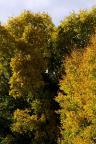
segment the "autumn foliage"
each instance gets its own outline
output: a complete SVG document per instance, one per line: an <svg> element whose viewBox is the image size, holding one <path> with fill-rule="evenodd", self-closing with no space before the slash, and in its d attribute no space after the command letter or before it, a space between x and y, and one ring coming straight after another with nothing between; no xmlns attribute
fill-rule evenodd
<svg viewBox="0 0 96 144"><path fill-rule="evenodd" d="M62 21L58 27L54 25L49 15L44 13L39 13L35 14L29 11L25 11L18 16L13 18L9 19L6 25L0 25L0 144L69 144L96 144L96 85L96 34L96 8L92 8L91 10L83 10L78 13L73 13Z"/></svg>
<svg viewBox="0 0 96 144"><path fill-rule="evenodd" d="M95 125L96 118L95 114L96 108L96 70L95 72L96 66L96 36L94 36L91 41L89 46L84 50L84 52L74 50L76 51L72 52L71 56L66 59L64 64L65 68L66 76L67 77L63 76L63 80L60 81L60 90L64 91L60 92L56 99L59 102L60 106L61 109L59 110L61 123L61 136L62 134L61 142L62 144L66 143L71 144L69 143L76 144L74 143L83 144L91 144L95 143L95 137L96 139L95 131L96 123ZM65 94L63 94L63 93L64 92Z"/></svg>

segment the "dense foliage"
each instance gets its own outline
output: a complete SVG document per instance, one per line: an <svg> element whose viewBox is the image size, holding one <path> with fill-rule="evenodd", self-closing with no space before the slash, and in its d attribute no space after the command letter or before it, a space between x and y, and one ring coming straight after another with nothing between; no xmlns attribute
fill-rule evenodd
<svg viewBox="0 0 96 144"><path fill-rule="evenodd" d="M78 143L79 144L91 144L96 143L95 139L96 139L95 131L96 123L96 97L96 35L92 40L92 42L86 49L84 53L77 51L72 52L71 57L66 59L65 66L66 77L63 77L63 80L60 81L60 89L65 92L65 94L61 93L60 92L57 98L56 97L57 100L60 104L61 109L59 110L61 123L62 127L61 128L61 132L62 136L61 143L72 144Z"/></svg>
<svg viewBox="0 0 96 144"><path fill-rule="evenodd" d="M95 72L96 60L95 56L96 50L95 51L96 40L95 36L96 24L96 7L91 10L81 11L77 14L73 13L68 17L57 27L53 24L51 19L46 13L40 14L41 13L35 14L28 11L23 12L21 15L14 18L10 18L5 26L0 25L0 144L55 144L59 143L66 144L74 144L77 142L81 144L95 144L95 129L96 125L95 118L95 76Z"/></svg>

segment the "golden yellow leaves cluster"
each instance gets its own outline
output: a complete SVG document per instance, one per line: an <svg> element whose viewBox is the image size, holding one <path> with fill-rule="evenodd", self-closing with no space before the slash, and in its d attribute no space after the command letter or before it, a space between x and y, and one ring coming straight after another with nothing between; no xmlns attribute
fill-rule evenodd
<svg viewBox="0 0 96 144"><path fill-rule="evenodd" d="M61 130L62 138L63 136L62 144L64 143L68 143L76 144L74 143L83 144L93 144L96 137L94 136L93 135L93 129L96 128L96 122L95 124L96 118L96 71L96 36L93 36L91 43L85 50L84 52L76 51L73 52L71 56L66 59L65 63L65 67L66 77L62 78L64 79L60 81L60 89L66 93L66 95L63 95L61 92L56 99L59 103L61 107L61 109L59 111L59 112L61 116L61 126L62 124Z"/></svg>

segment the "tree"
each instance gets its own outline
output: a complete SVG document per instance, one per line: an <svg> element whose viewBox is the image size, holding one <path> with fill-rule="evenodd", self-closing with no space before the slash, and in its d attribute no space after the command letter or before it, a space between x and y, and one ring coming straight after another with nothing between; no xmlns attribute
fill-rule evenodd
<svg viewBox="0 0 96 144"><path fill-rule="evenodd" d="M62 80L60 82L60 92L56 98L57 102L59 102L61 109L58 111L60 115L61 125L61 135L62 135L61 139L61 143L64 144L76 144L74 143L91 144L96 143L96 135L95 131L96 123L96 112L95 114L96 108L96 104L95 106L96 100L96 56L95 58L96 52L96 37L95 35L92 39L91 44L83 51L85 52L76 50L72 52L71 56L66 59L65 62L65 67L66 77L64 76Z"/></svg>
<svg viewBox="0 0 96 144"><path fill-rule="evenodd" d="M52 34L54 31L54 26L50 18L47 14L33 14L28 11L26 11L23 13L18 17L11 19L6 27L11 35L14 37L17 43L17 48L16 48L14 57L11 59L11 63L10 63L12 70L12 76L10 79L10 95L15 98L18 102L22 100L22 104L21 102L14 112L13 117L13 123L11 129L13 133L18 133L22 140L22 136L29 137L29 143L46 143L51 144L56 143L57 131L57 125L55 120L56 116L54 109L52 106L53 98L53 94L50 93L49 88L50 83L48 83L47 74L45 73L48 68L49 70L49 60L51 56L51 52ZM45 79L46 76L47 82ZM23 121L23 117L25 117L24 119Z"/></svg>
<svg viewBox="0 0 96 144"><path fill-rule="evenodd" d="M10 63L10 60L13 54L13 50L15 49L15 41L13 37L9 34L5 27L0 25L0 130L1 128L0 133L0 143L5 143L6 139L7 141L10 136L10 138L9 142L10 141L12 140L11 137L12 137L11 134L10 126L12 118L11 115L11 113L14 107L13 100L9 95L9 79L11 75L11 72L9 67Z"/></svg>
<svg viewBox="0 0 96 144"><path fill-rule="evenodd" d="M66 56L66 55L70 55L73 50L74 52L74 49L83 49L89 44L90 38L94 33L95 35L96 21L96 17L95 12L96 14L96 8L94 7L90 10L82 10L78 13L72 12L74 13L72 13L62 21L58 27L57 34L57 54L58 52L57 59L58 64L57 69L60 76L62 72L62 65L63 61ZM61 64L61 72L59 69Z"/></svg>
<svg viewBox="0 0 96 144"><path fill-rule="evenodd" d="M3 26L0 25L0 131L0 143L5 144L5 143L12 144L27 144L31 143L38 144L56 144L60 131L59 127L60 123L60 117L63 123L63 118L61 112L66 112L65 109L61 109L59 114L55 112L64 104L58 100L61 95L57 97L57 101L54 100L59 90L59 80L63 72L66 83L66 87L64 83L64 88L65 89L61 88L60 91L63 95L68 95L70 91L71 91L77 94L77 89L80 88L82 92L87 91L84 93L90 93L89 86L94 83L87 78L90 74L90 69L91 65L86 61L89 56L84 58L83 51L90 43L90 37L95 33L96 23L96 8L91 9L93 10L82 11L78 14L73 13L67 18L63 21L57 29L52 22L51 17L44 13L42 14L39 13L35 14L29 11L25 11L20 15L14 18L10 18L7 24ZM79 101L82 106L84 105L80 100L75 104L74 100L71 102L70 96L69 99L73 110L77 106ZM83 74L87 72L86 81L82 80L82 83L77 84L80 79L83 79ZM65 62L65 60L67 56L69 61ZM87 88L87 82L91 83ZM64 67L62 68L62 64L64 60ZM95 136L91 138L95 141L95 137ZM84 52L85 56L88 52ZM83 62L87 62L85 66ZM65 76L65 68L67 70ZM87 64L88 66L88 74L87 71ZM66 131L61 130L61 133ZM89 103L92 101L88 99ZM84 124L87 120L85 118ZM67 104L63 107L66 108ZM70 72L70 75L66 74L68 73ZM68 79L70 83L66 81ZM91 135L95 135L95 132ZM72 55L71 54L72 50L73 51ZM62 80L60 83L64 82Z"/></svg>

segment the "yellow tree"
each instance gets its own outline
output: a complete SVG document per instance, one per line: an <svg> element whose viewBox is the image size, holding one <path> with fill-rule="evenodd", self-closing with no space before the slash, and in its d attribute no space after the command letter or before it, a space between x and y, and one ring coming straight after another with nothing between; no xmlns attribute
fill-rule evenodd
<svg viewBox="0 0 96 144"><path fill-rule="evenodd" d="M74 51L71 56L66 59L65 62L65 69L66 75L60 82L60 92L57 97L56 99L59 103L61 108L59 111L61 123L61 135L62 135L60 140L62 144L77 144L75 143L82 144L95 144L96 142L96 36L92 37L92 41L89 46L85 49L84 53L79 51Z"/></svg>

